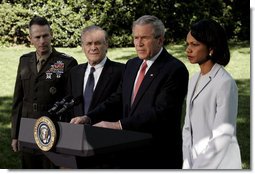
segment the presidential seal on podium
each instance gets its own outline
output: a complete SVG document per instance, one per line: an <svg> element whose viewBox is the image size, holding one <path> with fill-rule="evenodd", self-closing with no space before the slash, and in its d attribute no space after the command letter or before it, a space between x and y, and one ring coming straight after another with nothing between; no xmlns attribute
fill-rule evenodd
<svg viewBox="0 0 255 174"><path fill-rule="evenodd" d="M34 127L34 138L37 145L42 151L48 151L52 149L52 148L55 144L57 140L56 128L54 124L50 118L46 116L43 116L36 120Z"/></svg>

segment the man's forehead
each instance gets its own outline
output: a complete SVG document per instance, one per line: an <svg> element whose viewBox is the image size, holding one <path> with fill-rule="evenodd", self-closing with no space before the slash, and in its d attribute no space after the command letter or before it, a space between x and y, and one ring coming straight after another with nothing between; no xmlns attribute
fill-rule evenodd
<svg viewBox="0 0 255 174"><path fill-rule="evenodd" d="M96 41L100 41L104 40L105 37L103 32L99 31L96 31L92 32L87 32L83 34L82 39L87 42L87 41L91 41L95 42Z"/></svg>
<svg viewBox="0 0 255 174"><path fill-rule="evenodd" d="M32 25L30 29L29 28L29 33L32 34L46 33L50 33L50 28L46 25Z"/></svg>

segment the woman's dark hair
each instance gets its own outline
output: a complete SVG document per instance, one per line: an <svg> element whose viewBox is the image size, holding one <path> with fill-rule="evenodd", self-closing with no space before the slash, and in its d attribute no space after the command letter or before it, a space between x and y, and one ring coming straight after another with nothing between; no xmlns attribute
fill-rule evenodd
<svg viewBox="0 0 255 174"><path fill-rule="evenodd" d="M230 54L226 35L224 28L218 23L216 21L209 19L205 19L196 23L191 26L191 34L197 41L201 42L207 46L209 48L213 49L213 54L210 56L208 55L210 59L214 62L219 64L225 66L229 63L230 58Z"/></svg>

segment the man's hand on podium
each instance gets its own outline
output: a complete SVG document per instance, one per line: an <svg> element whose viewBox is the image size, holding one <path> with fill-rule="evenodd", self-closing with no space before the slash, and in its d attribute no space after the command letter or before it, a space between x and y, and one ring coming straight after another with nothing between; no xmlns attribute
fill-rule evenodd
<svg viewBox="0 0 255 174"><path fill-rule="evenodd" d="M100 122L99 122L93 125L93 126L106 128L117 129L121 130L122 129L121 125L119 121L115 122L102 121Z"/></svg>
<svg viewBox="0 0 255 174"><path fill-rule="evenodd" d="M86 116L81 116L75 117L71 119L70 123L77 124L90 124L91 122L91 120L88 116L84 115Z"/></svg>
<svg viewBox="0 0 255 174"><path fill-rule="evenodd" d="M122 130L122 127L120 121L114 122L103 121L99 122L93 125L93 126L106 128L117 129ZM77 124L91 124L91 120L88 116L84 115L86 116L78 116L71 119L70 123Z"/></svg>

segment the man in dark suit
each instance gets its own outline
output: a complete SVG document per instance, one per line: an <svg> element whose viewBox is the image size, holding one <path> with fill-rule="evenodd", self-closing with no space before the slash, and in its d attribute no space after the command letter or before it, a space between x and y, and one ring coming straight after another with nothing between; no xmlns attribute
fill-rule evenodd
<svg viewBox="0 0 255 174"><path fill-rule="evenodd" d="M29 22L29 35L30 41L36 49L36 51L21 56L18 68L13 100L12 115L12 147L14 152L18 151L18 137L21 117L32 118L36 119L42 116L48 116L48 111L56 101L62 99L66 94L65 88L62 87L67 85L67 79L69 71L73 66L77 65L77 61L73 58L57 51L51 46L52 32L49 23L45 18L36 16ZM30 149L22 149L22 168L50 168L55 167L43 154L38 151L33 151Z"/></svg>
<svg viewBox="0 0 255 174"><path fill-rule="evenodd" d="M80 96L84 96L84 99L79 104L74 106L72 115L77 116L85 115L88 111L92 110L97 106L107 99L112 93L116 92L118 86L121 80L122 72L124 68L124 64L115 62L108 59L106 55L108 47L108 37L107 32L98 26L93 25L85 28L82 32L81 38L82 44L82 48L88 61L87 63L81 64L71 69L68 87L69 94L75 98L77 98ZM109 168L109 163L107 164L106 156L95 157L85 158L79 158L78 163L78 168ZM89 99L90 97L85 95L88 90L88 87L91 69L94 68L93 77L94 82L91 99ZM105 120L112 121L116 121L116 114L115 117L109 117Z"/></svg>
<svg viewBox="0 0 255 174"><path fill-rule="evenodd" d="M128 130L151 133L153 137L151 144L147 147L139 150L127 153L124 152L119 154L120 168L156 168L177 169L182 167L182 146L181 123L181 115L183 102L187 92L188 76L188 71L183 63L168 53L163 47L165 28L162 22L155 16L146 15L141 17L134 22L132 27L134 43L138 56L136 58L129 60L126 64L123 75L123 79L117 92L110 98L102 104L84 116L73 118L70 122L75 124L80 123L89 123L95 126L108 128ZM122 117L117 121L105 121L104 117L111 115L113 110L118 110Z"/></svg>

